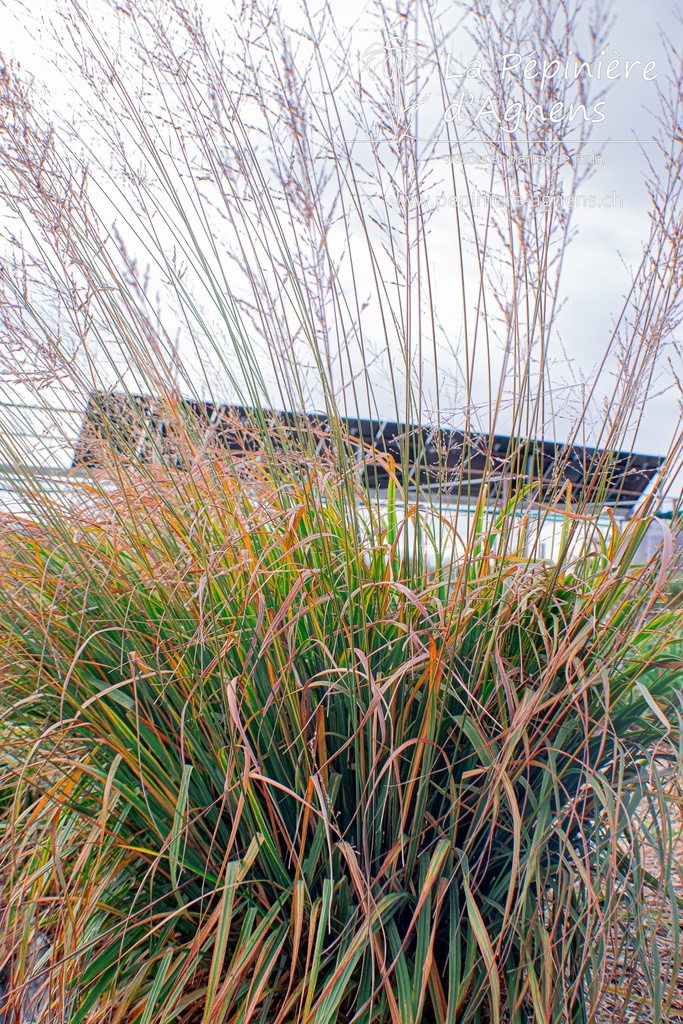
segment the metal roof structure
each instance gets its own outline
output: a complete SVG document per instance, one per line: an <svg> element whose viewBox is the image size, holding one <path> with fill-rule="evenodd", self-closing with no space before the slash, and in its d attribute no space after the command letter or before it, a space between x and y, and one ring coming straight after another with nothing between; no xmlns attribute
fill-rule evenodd
<svg viewBox="0 0 683 1024"><path fill-rule="evenodd" d="M557 501L559 496L575 505L608 508L627 516L652 481L664 460L659 457L558 443L423 427L370 419L348 419L340 422L365 486L377 492L389 484L391 460L399 482L420 491L438 488L451 500L465 505L475 500L486 481L490 500L505 499L524 486L535 501ZM155 398L110 392L92 393L74 451L72 470L99 467L98 439L107 438L122 454L134 452L137 459L154 460L179 465L179 450L173 439L178 430ZM286 439L313 438L321 453L330 443L330 425L325 415L278 412L258 413L250 408L186 400L181 403L206 439L235 453L259 450L265 427L275 445ZM402 479L401 466L407 466L406 479Z"/></svg>

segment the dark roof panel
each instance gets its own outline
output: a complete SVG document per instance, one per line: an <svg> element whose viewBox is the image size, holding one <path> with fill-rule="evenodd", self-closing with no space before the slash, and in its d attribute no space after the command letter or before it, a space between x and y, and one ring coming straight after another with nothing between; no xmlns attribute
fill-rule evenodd
<svg viewBox="0 0 683 1024"><path fill-rule="evenodd" d="M659 457L515 438L405 425L389 421L354 419L341 422L366 486L373 488L387 487L390 473L382 457L390 456L397 465L398 477L407 450L408 484L444 489L457 500L473 500L486 480L492 498L509 495L519 486L532 485L529 497L544 502L568 496L572 503L628 509L640 498L664 461ZM120 453L134 452L137 459L150 460L157 458L170 465L179 465L180 457L174 441L174 422L164 418L161 404L150 397L104 392L92 393L73 458L73 466L99 466L98 439L106 437ZM230 405L216 405L187 400L184 406L196 416L202 429L222 446L237 453L260 449L265 428L276 446L283 436L296 443L297 437L318 437L318 450L328 445L329 425L325 415L261 411Z"/></svg>

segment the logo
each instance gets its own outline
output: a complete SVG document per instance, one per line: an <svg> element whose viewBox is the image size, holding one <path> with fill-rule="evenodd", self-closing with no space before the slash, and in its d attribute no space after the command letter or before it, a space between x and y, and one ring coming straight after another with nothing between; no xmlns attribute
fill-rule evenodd
<svg viewBox="0 0 683 1024"><path fill-rule="evenodd" d="M423 68L426 57L423 53L429 51L428 45L419 41L408 41L395 36L385 43L373 43L364 51L361 72L366 71L375 82L380 77L394 82L398 76L403 77L413 68Z"/></svg>

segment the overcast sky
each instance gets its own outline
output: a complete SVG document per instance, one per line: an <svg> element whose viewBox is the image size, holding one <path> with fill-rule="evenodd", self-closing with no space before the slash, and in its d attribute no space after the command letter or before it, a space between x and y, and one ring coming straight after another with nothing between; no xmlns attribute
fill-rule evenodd
<svg viewBox="0 0 683 1024"><path fill-rule="evenodd" d="M637 72L627 82L622 78L613 84L604 108L605 120L595 132L595 151L599 157L594 176L584 190L599 196L613 194L619 198L615 208L580 210L575 213L578 236L571 247L564 271L564 291L570 299L557 323L565 350L589 373L602 350L629 281L629 269L638 263L647 229L648 202L643 179L656 128L656 89ZM637 0L617 0L605 59L640 61L641 67L654 60L659 76L666 72L660 33L663 29L670 40L683 39L671 0L657 0L656 7ZM40 18L53 14L56 0L31 0L30 8L18 0L0 0L0 38L3 51L19 60L24 68L47 84L51 99L67 94L65 82L51 63L49 35L40 31ZM638 439L638 449L654 454L662 452L671 433L678 406L678 394L673 388L652 402ZM331 0L332 8L341 20L355 21L361 49L367 39L362 4L354 0ZM205 0L205 8L219 17L223 0Z"/></svg>

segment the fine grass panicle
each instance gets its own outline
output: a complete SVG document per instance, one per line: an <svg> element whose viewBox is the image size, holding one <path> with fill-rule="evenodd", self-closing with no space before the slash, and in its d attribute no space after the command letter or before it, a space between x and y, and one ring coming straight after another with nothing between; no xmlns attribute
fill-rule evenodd
<svg viewBox="0 0 683 1024"><path fill-rule="evenodd" d="M439 55L449 30L433 6L375 10L374 38L360 61L329 10L303 11L292 31L256 3L229 19L230 52L193 7L133 0L101 5L106 31L74 0L60 14L62 56L80 100L79 119L43 118L31 90L7 63L1 79L0 197L9 220L0 280L4 349L2 460L14 498L0 519L0 876L2 923L0 1019L89 1024L557 1024L595 1021L607 989L624 1015L642 998L657 1021L669 1021L682 959L673 821L681 799L681 608L670 583L676 572L676 516L648 562L641 544L681 459L678 429L648 495L626 524L610 514L647 400L658 387L680 314L680 147L664 145L678 124L676 71L662 109L662 176L649 184L654 208L646 254L595 376L581 387L578 408L556 410L552 374L562 259L572 231L568 210L537 203L506 210L453 203L448 268L434 260L435 227L427 204L405 200L430 188L441 146L454 195L474 195L482 182L464 163L457 119L446 120L446 137L416 130L410 75L427 68L434 97L449 89ZM568 3L501 3L471 4L478 47L579 49L580 13ZM569 128L548 122L540 140L502 132L486 140L506 157L491 164L500 188L526 196L575 188L561 162ZM62 411L68 406L84 424L70 469L31 460L37 421L59 449L75 449ZM363 440L360 419L396 421L391 445ZM549 471L538 441L572 413ZM597 54L605 26L599 17L587 33ZM518 159L530 147L547 155L544 163ZM552 558L542 545L553 526Z"/></svg>

